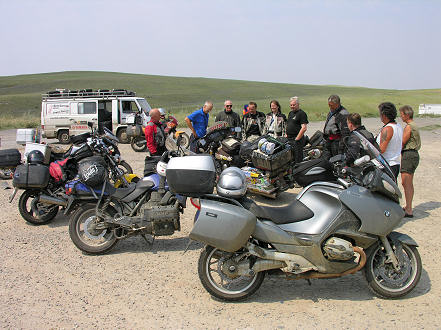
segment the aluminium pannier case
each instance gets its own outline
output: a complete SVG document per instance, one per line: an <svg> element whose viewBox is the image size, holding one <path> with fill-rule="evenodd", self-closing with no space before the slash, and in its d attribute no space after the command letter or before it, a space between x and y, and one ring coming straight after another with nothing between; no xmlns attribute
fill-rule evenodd
<svg viewBox="0 0 441 330"><path fill-rule="evenodd" d="M216 173L213 158L209 155L193 155L195 156L177 157L171 158L167 165L166 176L170 191L179 195L194 197L212 193L215 185Z"/></svg>
<svg viewBox="0 0 441 330"><path fill-rule="evenodd" d="M4 150L0 150L0 167L14 167L20 164L21 160L21 155L18 149L6 149Z"/></svg>
<svg viewBox="0 0 441 330"><path fill-rule="evenodd" d="M258 150L254 150L251 157L254 167L265 170L273 171L277 170L287 164L291 162L292 158L292 153L290 148L286 148L281 151L275 154L269 155Z"/></svg>
<svg viewBox="0 0 441 330"><path fill-rule="evenodd" d="M38 164L22 164L16 167L13 177L13 186L20 189L37 188L41 189L46 187L49 181L50 174L49 171L49 167L44 165Z"/></svg>
<svg viewBox="0 0 441 330"><path fill-rule="evenodd" d="M213 200L201 199L201 211L189 235L190 239L199 241L227 252L234 252L244 246L255 229L256 223L256 216L252 213L244 208L237 206Z"/></svg>

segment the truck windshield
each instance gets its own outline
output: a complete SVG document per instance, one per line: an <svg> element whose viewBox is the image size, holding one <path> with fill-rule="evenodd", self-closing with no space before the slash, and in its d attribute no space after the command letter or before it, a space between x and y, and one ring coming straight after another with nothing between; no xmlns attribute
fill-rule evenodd
<svg viewBox="0 0 441 330"><path fill-rule="evenodd" d="M138 98L137 100L139 105L141 106L143 112L148 114L150 112L151 108L147 101L146 100L142 98Z"/></svg>

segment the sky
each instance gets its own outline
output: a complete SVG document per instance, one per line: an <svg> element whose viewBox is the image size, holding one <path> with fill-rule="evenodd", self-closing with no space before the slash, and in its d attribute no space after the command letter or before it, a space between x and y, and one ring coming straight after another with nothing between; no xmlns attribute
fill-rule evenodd
<svg viewBox="0 0 441 330"><path fill-rule="evenodd" d="M204 0L75 0L24 0L20 1L0 0L0 76L77 70L86 71L104 71L175 76L217 78L320 85L339 85L394 89L416 89L441 88L441 0L400 1L348 0L319 1L311 0Z"/></svg>

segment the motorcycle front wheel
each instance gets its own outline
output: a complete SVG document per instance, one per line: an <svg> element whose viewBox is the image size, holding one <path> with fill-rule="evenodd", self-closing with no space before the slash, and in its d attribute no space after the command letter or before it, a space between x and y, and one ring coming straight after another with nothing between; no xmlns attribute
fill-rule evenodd
<svg viewBox="0 0 441 330"><path fill-rule="evenodd" d="M259 289L264 279L266 272L259 272L251 276L234 275L235 265L234 257L238 254L223 251L207 245L201 252L198 264L198 273L202 284L207 291L214 297L227 301L236 301L246 299Z"/></svg>
<svg viewBox="0 0 441 330"><path fill-rule="evenodd" d="M59 207L55 205L49 205L38 202L39 191L25 190L20 197L18 205L19 212L23 218L28 222L34 225L41 225L46 224L53 220L57 214Z"/></svg>
<svg viewBox="0 0 441 330"><path fill-rule="evenodd" d="M77 248L86 253L95 255L104 254L114 247L118 241L113 232L113 231L105 227L102 221L97 218L95 214L95 204L85 204L78 209L71 218L69 225L69 234L73 243L74 243ZM107 213L114 213L108 209Z"/></svg>
<svg viewBox="0 0 441 330"><path fill-rule="evenodd" d="M147 146L146 141L144 137L133 137L130 142L132 149L136 152L142 152L146 150L147 148Z"/></svg>
<svg viewBox="0 0 441 330"><path fill-rule="evenodd" d="M394 252L397 257L399 264L399 268L397 271L390 262L386 262L387 256L383 245L377 245L369 255L365 268L365 276L370 290L376 295L382 298L399 298L409 293L418 283L420 279L422 266L419 252L415 246L411 246L400 243L393 246Z"/></svg>
<svg viewBox="0 0 441 330"><path fill-rule="evenodd" d="M122 170L124 173L125 174L133 174L133 170L131 166L125 161L121 161L118 165L118 168Z"/></svg>

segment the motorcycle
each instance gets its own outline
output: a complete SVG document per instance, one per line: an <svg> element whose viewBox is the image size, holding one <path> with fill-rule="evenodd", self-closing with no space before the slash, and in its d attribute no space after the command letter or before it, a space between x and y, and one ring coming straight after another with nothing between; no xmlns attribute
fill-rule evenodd
<svg viewBox="0 0 441 330"><path fill-rule="evenodd" d="M73 214L69 222L69 234L76 247L87 254L104 254L114 247L119 240L136 235L140 235L148 242L146 235L159 236L165 236L172 235L176 230L180 230L180 214L186 206L186 198L170 193L165 179L167 163L170 156L176 154L172 152L165 152L157 164L157 172L146 176L135 183L131 183L128 187L116 189L107 183L95 194L95 199L83 202ZM89 196L93 194L90 188Z"/></svg>
<svg viewBox="0 0 441 330"><path fill-rule="evenodd" d="M142 152L147 150L147 146L145 138L145 128L143 125L141 116L139 114L135 114L126 120L129 125L127 129L127 133L130 139L130 144L133 150L137 152ZM177 119L173 116L169 116L167 121L164 122L165 127L164 130L166 138L170 137L177 141L178 137L181 136L180 143L183 148L188 148L190 141L188 134L181 130L177 130L178 124Z"/></svg>
<svg viewBox="0 0 441 330"><path fill-rule="evenodd" d="M262 207L240 194L235 196L235 191L243 192L245 178L234 176L222 175L217 186L217 194L192 194L191 202L197 209L194 226L189 237L206 245L202 251L198 263L198 272L202 285L213 296L230 302L248 298L260 287L267 272L284 275L289 279L334 278L356 273L363 268L369 289L376 295L383 298L396 298L404 296L413 290L420 280L422 266L417 243L408 235L394 231L404 217L404 212L399 203L401 194L388 163L368 140L357 134L367 154L356 161L353 168L335 166L338 183L315 182L304 188L292 203L284 207ZM209 167L197 169L200 174L209 171Z"/></svg>
<svg viewBox="0 0 441 330"><path fill-rule="evenodd" d="M102 160L102 164L108 171L109 181L118 186L127 186L135 177L129 164L122 160L117 145L117 139L110 130L104 128L104 133L99 135L98 131L92 129L92 133L85 133L72 137L73 145L64 153L55 153L50 155L52 161L49 165L41 164L23 164L18 166L14 173L13 182L14 190L9 200L10 204L14 199L18 190L24 190L19 200L18 206L21 216L27 221L35 225L46 224L55 218L60 207L64 208L67 215L68 197L65 192L65 183L75 178L78 173L78 166L83 162L97 156ZM92 122L88 125L92 128Z"/></svg>

